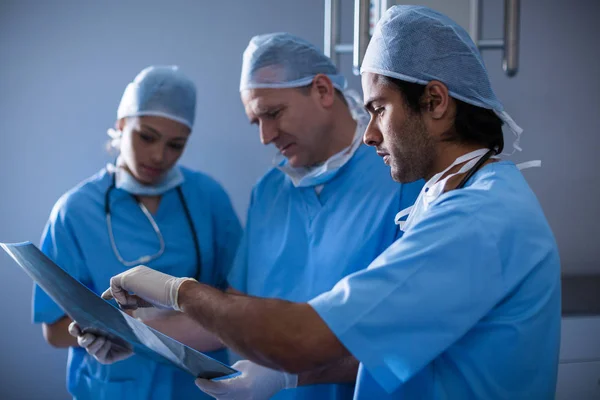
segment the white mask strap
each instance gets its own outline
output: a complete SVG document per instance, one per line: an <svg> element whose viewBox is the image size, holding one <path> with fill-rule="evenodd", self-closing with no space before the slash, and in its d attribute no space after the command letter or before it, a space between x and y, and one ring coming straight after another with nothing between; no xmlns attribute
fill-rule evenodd
<svg viewBox="0 0 600 400"><path fill-rule="evenodd" d="M410 214L410 213L414 207L414 205L404 209L395 215L395 225L399 225L400 229L403 229L404 224L405 226L406 221L400 221L400 219Z"/></svg>
<svg viewBox="0 0 600 400"><path fill-rule="evenodd" d="M435 175L426 183L425 187L430 187L439 181L439 179L455 166L462 163L482 156L490 150L482 148L469 153L463 155L459 157L445 169L441 172Z"/></svg>
<svg viewBox="0 0 600 400"><path fill-rule="evenodd" d="M532 160L526 162L520 163L516 165L519 170L523 170L525 169L537 167L541 167L541 160Z"/></svg>

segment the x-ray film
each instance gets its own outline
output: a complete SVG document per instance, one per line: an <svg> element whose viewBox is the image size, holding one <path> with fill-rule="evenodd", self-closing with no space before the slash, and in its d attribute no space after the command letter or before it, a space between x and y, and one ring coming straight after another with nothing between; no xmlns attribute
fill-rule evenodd
<svg viewBox="0 0 600 400"><path fill-rule="evenodd" d="M237 373L237 371L149 327L101 298L66 272L47 257L34 245L29 242L14 244L0 243L2 247L53 300L60 305L67 315L78 323L83 331L101 334L108 337L120 346L131 349L137 354L158 362L174 365L195 377L208 379L219 378Z"/></svg>

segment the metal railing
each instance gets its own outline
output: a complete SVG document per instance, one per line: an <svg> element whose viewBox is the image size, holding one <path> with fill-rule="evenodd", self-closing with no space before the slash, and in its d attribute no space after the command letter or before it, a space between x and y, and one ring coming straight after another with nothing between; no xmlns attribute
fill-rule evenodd
<svg viewBox="0 0 600 400"><path fill-rule="evenodd" d="M335 64L339 64L339 54L352 53L354 75L359 75L361 65L371 34L370 27L374 25L388 8L395 4L396 0L354 0L354 32L352 45L339 43L340 35L340 0L325 0L324 49L325 54L332 59ZM504 72L510 77L515 76L518 71L519 63L520 0L505 0L504 19L504 37L499 39L481 39L481 0L470 0L470 34L480 50L495 49L500 49L504 51L502 64Z"/></svg>
<svg viewBox="0 0 600 400"><path fill-rule="evenodd" d="M392 0L354 0L354 27L353 42L350 44L339 43L340 35L340 22L339 18L340 10L340 0L325 0L324 43L324 51L326 55L332 59L335 64L339 64L338 54L353 54L353 71L357 76L360 72L360 65L364 56L367 46L371 36L370 28L379 18L385 10L396 2Z"/></svg>
<svg viewBox="0 0 600 400"><path fill-rule="evenodd" d="M520 0L505 0L504 15L504 37L499 39L481 39L481 0L471 0L470 21L470 34L480 50L495 49L500 49L504 51L502 64L504 72L510 77L515 76L518 71L519 63Z"/></svg>

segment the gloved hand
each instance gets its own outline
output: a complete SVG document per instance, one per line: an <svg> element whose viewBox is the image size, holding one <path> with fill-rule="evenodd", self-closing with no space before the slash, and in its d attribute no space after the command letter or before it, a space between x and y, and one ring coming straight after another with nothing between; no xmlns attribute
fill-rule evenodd
<svg viewBox="0 0 600 400"><path fill-rule="evenodd" d="M259 365L247 360L242 360L235 363L232 367L242 373L234 378L215 381L197 378L195 382L200 389L209 395L214 397L218 400L264 400L269 399L281 390L297 387L298 379L296 375L270 369Z"/></svg>
<svg viewBox="0 0 600 400"><path fill-rule="evenodd" d="M72 322L68 328L69 333L73 336L77 338L78 345L83 348L99 362L102 364L112 364L130 357L133 353L132 351L115 344L110 340L105 337L95 335L91 333L82 333L80 328L76 322Z"/></svg>
<svg viewBox="0 0 600 400"><path fill-rule="evenodd" d="M189 280L196 281L191 278L178 278L165 274L142 265L140 265L124 272L111 278L110 283L110 287L102 294L102 298L107 300L114 298L123 309L134 309L140 307L149 307L153 306L159 308L180 311L177 301L179 288L183 282Z"/></svg>

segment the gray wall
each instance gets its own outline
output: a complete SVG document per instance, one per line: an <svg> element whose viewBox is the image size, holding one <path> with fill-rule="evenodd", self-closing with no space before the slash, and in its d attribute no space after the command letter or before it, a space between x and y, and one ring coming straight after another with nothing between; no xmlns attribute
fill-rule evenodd
<svg viewBox="0 0 600 400"><path fill-rule="evenodd" d="M520 69L516 78L506 78L501 69L501 51L485 51L484 58L496 92L515 121L525 129L521 142L524 152L513 157L517 161L542 159L543 168L523 171L539 199L552 227L559 245L563 274L600 273L600 248L595 242L600 236L600 177L597 160L600 147L600 125L598 117L600 110L600 78L598 64L600 60L600 2L596 0L547 0L543 1L523 0L521 4L521 34ZM484 34L486 38L501 36L502 1L486 0L484 4Z"/></svg>
<svg viewBox="0 0 600 400"><path fill-rule="evenodd" d="M74 0L37 1L1 0L0 5L0 198L0 241L37 241L52 205L62 193L109 161L103 150L106 129L114 123L116 108L124 87L144 66L160 63L179 64L198 84L200 101L195 132L183 160L185 165L206 171L221 181L231 196L237 211L243 220L251 186L270 164L272 151L260 145L256 129L248 125L237 93L241 54L252 34L285 30L322 45L323 5L322 0L184 1L128 1L82 2ZM600 146L598 118L600 85L598 74L600 2L589 0L547 0L543 2L524 0L522 4L521 66L517 77L509 80L501 73L499 52L486 52L484 57L497 93L515 120L526 130L521 143L525 151L512 157L516 161L542 158L543 168L524 172L541 201L559 243L565 273L600 272L597 262L599 253L593 240L600 236L597 220L600 184L594 159ZM0 399L65 399L64 378L66 351L50 349L44 342L39 327L30 324L31 282L4 253L0 254L0 312L6 322L0 334ZM491 37L501 34L502 9L500 0L485 0L484 36ZM344 0L344 38L350 40L351 4ZM342 56L342 71L350 74L350 56ZM356 87L360 80L351 77L351 84Z"/></svg>

